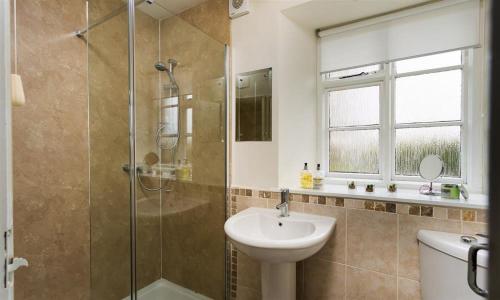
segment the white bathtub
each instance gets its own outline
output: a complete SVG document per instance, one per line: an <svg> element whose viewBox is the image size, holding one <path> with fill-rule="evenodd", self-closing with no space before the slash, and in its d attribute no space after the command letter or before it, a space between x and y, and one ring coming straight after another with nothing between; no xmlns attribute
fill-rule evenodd
<svg viewBox="0 0 500 300"><path fill-rule="evenodd" d="M165 279L160 279L156 281L138 291L138 299L141 300L210 300L212 299L200 294L196 293L190 290L178 285L171 282ZM122 300L129 300L131 297L127 297Z"/></svg>

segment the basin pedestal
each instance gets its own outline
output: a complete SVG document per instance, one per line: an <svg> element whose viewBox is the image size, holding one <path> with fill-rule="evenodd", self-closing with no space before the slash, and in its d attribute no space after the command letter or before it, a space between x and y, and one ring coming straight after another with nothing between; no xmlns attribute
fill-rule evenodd
<svg viewBox="0 0 500 300"><path fill-rule="evenodd" d="M262 262L261 265L262 300L296 300L296 262L286 263L272 263Z"/></svg>

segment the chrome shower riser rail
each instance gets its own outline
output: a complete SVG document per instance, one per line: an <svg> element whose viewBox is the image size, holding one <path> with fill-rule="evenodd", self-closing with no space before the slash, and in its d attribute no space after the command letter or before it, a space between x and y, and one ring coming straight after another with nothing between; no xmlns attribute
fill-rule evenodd
<svg viewBox="0 0 500 300"><path fill-rule="evenodd" d="M131 300L137 300L137 269L136 265L137 261L136 256L136 235L137 231L136 226L137 213L136 206L136 176L137 172L136 165L136 96L135 73L135 7L137 3L135 0L128 0L128 45L129 83L129 166L133 167L129 171L130 197L130 243L131 275L130 280L131 296Z"/></svg>
<svg viewBox="0 0 500 300"><path fill-rule="evenodd" d="M95 27L104 23L123 12L123 11L127 10L128 6L128 4L125 5L113 11L109 14L101 18L95 22L89 25L87 28L75 31L75 35L80 38L84 38L84 35L90 30ZM152 4L154 3L154 0L139 0L135 2L135 6L137 6L145 2L151 5Z"/></svg>

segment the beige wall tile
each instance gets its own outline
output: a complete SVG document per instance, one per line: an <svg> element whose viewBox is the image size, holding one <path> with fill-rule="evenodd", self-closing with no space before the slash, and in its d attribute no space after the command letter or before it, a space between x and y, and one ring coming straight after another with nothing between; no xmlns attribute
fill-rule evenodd
<svg viewBox="0 0 500 300"><path fill-rule="evenodd" d="M308 205L301 202L290 202L289 207L290 211L301 212L305 211L304 210L304 205Z"/></svg>
<svg viewBox="0 0 500 300"><path fill-rule="evenodd" d="M267 199L260 198L256 198L244 197L238 196L237 199L237 211L239 212L244 210L250 207L259 207L266 208L267 206Z"/></svg>
<svg viewBox="0 0 500 300"><path fill-rule="evenodd" d="M448 208L448 219L457 220L461 220L461 210L457 208Z"/></svg>
<svg viewBox="0 0 500 300"><path fill-rule="evenodd" d="M361 269L354 268L347 266L346 271L346 300L361 300L359 299L367 300L397 300L397 288L396 277L379 273Z"/></svg>
<svg viewBox="0 0 500 300"><path fill-rule="evenodd" d="M417 281L407 279L403 278L399 278L398 281L398 300L417 300L421 299L420 290L420 283Z"/></svg>
<svg viewBox="0 0 500 300"><path fill-rule="evenodd" d="M260 291L261 287L260 273L261 271L260 267L260 263L251 258L240 251L238 251L237 266L237 283L239 286L243 286L254 289Z"/></svg>
<svg viewBox="0 0 500 300"><path fill-rule="evenodd" d="M476 213L477 222L487 223L488 221L488 210L477 210Z"/></svg>
<svg viewBox="0 0 500 300"><path fill-rule="evenodd" d="M399 215L399 276L415 280L419 280L419 264L417 232L422 229L459 233L460 231L460 221L446 220L418 216L406 215Z"/></svg>
<svg viewBox="0 0 500 300"><path fill-rule="evenodd" d="M66 299L90 299L90 254L88 156L88 115L86 65L86 43L70 34L73 29L85 27L85 1L78 0L56 1L33 0L29 1L17 1L17 44L18 72L22 77L26 99L26 106L12 108L12 127L14 204L15 254L28 259L30 266L16 271L15 300Z"/></svg>
<svg viewBox="0 0 500 300"><path fill-rule="evenodd" d="M463 221L467 221L474 222L476 219L476 211L472 210L467 210L463 209L462 212L462 219Z"/></svg>
<svg viewBox="0 0 500 300"><path fill-rule="evenodd" d="M448 215L447 208L441 207L434 207L433 210L433 214L435 218L443 219L447 219L448 217Z"/></svg>
<svg viewBox="0 0 500 300"><path fill-rule="evenodd" d="M397 215L395 214L364 210L355 210L349 209L347 212L347 264L350 265L388 274L396 274L397 237Z"/></svg>
<svg viewBox="0 0 500 300"><path fill-rule="evenodd" d="M488 234L488 224L484 223L468 222L463 222L463 233L465 234L474 235L479 233L484 234Z"/></svg>
<svg viewBox="0 0 500 300"><path fill-rule="evenodd" d="M345 208L356 209L364 209L364 200L356 199L344 199L344 204Z"/></svg>
<svg viewBox="0 0 500 300"><path fill-rule="evenodd" d="M180 17L200 30L211 36L222 44L230 44L230 30L229 9L226 1L222 0L211 0L209 1L205 1L200 4L181 13Z"/></svg>
<svg viewBox="0 0 500 300"><path fill-rule="evenodd" d="M405 204L397 203L397 213L400 214L409 214L409 207L411 207L407 204Z"/></svg>
<svg viewBox="0 0 500 300"><path fill-rule="evenodd" d="M243 286L238 285L237 288L237 300L260 300L262 299L261 295L261 291Z"/></svg>
<svg viewBox="0 0 500 300"><path fill-rule="evenodd" d="M267 202L267 208L275 209L277 205L281 202L279 199L268 199Z"/></svg>
<svg viewBox="0 0 500 300"><path fill-rule="evenodd" d="M304 270L304 294L303 299L329 300L344 299L345 291L345 265L334 263L328 261L315 258L312 258L305 261Z"/></svg>
<svg viewBox="0 0 500 300"><path fill-rule="evenodd" d="M338 207L327 206L321 205L309 204L304 206L304 212L307 213L332 217L336 219L335 229L330 239L325 245L315 256L315 257L339 263L345 263L346 259L345 257L346 253L346 209Z"/></svg>

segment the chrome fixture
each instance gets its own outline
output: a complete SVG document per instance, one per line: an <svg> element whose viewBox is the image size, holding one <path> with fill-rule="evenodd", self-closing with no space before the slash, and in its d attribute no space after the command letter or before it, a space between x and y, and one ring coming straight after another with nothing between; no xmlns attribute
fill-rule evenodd
<svg viewBox="0 0 500 300"><path fill-rule="evenodd" d="M172 58L168 60L168 68L164 63L160 61L155 64L155 68L159 71L162 71L167 73L169 77L171 86L178 90L178 86L175 79L174 74L173 72L175 67L177 66L177 62L176 60Z"/></svg>
<svg viewBox="0 0 500 300"><path fill-rule="evenodd" d="M89 24L86 28L79 30L75 31L74 35L80 38L84 38L84 36L88 31L97 26L102 24L123 12L123 11L127 10L128 6L128 4L126 4L121 7L113 11L109 14L101 18L95 22L91 24ZM137 6L145 2L150 5L154 4L154 0L139 0L135 2L135 6Z"/></svg>
<svg viewBox="0 0 500 300"><path fill-rule="evenodd" d="M155 136L156 143L159 148L165 150L174 150L172 154L173 159L175 160L175 152L177 149L177 145L179 141L180 131L179 99L179 88L176 82L174 74L174 69L178 64L175 59L170 58L168 61L168 65L163 62L159 61L154 66L158 71L167 73L170 83L167 87L169 91L168 96L170 98L176 98L175 103L171 103L167 105L161 105L160 108L162 110L166 110L170 108L177 108L177 114L176 118L177 124L177 132L173 134L169 134L163 135L163 131L167 128L167 122L164 120L160 120ZM175 138L172 144L167 146L163 144L161 140L162 136L165 136L171 138Z"/></svg>
<svg viewBox="0 0 500 300"><path fill-rule="evenodd" d="M488 298L488 291L478 286L477 278L478 268L478 252L482 250L485 251L489 251L489 247L488 244L473 244L469 249L468 254L468 258L467 263L468 261L467 280L468 284L472 291L481 297Z"/></svg>
<svg viewBox="0 0 500 300"><path fill-rule="evenodd" d="M281 189L281 203L276 206L276 209L280 209L280 213L279 217L289 217L289 189L285 188L286 189Z"/></svg>

